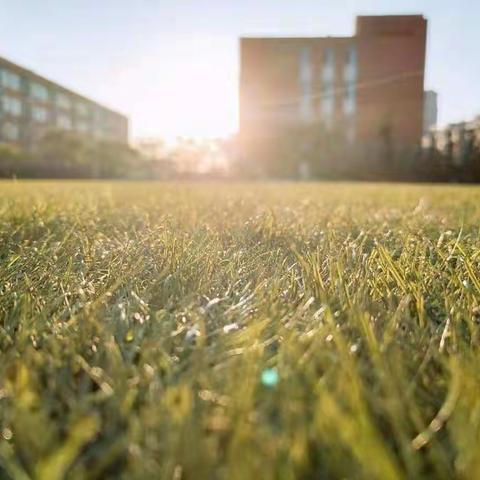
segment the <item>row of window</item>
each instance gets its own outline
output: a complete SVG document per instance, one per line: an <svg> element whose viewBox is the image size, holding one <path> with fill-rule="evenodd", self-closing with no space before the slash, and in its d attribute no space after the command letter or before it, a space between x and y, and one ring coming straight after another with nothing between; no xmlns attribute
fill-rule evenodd
<svg viewBox="0 0 480 480"><path fill-rule="evenodd" d="M53 101L57 107L64 109L70 109L74 108L77 115L82 116L88 116L91 112L90 106L83 102L74 99L64 92L56 92L52 91L46 86L37 82L29 81L27 89L29 97L35 100L46 102ZM0 87L12 90L19 92L23 90L22 85L22 77L16 73L5 69L0 69Z"/></svg>
<svg viewBox="0 0 480 480"><path fill-rule="evenodd" d="M311 49L308 47L304 47L300 52L300 67L299 80L302 85L307 84L312 82L313 78L312 60ZM335 49L329 48L324 51L322 70L322 81L326 84L335 80L336 59ZM343 71L345 80L353 81L356 79L357 61L357 51L355 46L352 46L347 49Z"/></svg>
<svg viewBox="0 0 480 480"><path fill-rule="evenodd" d="M23 105L21 100L15 97L7 96L1 96L1 105L4 114L14 117L21 117L23 114ZM43 107L37 106L32 106L30 110L31 118L35 121L39 123L44 123L48 121L49 117L49 110Z"/></svg>
<svg viewBox="0 0 480 480"><path fill-rule="evenodd" d="M19 98L7 95L0 96L0 113L3 109L4 114L15 117L21 117L24 113L24 102ZM93 119L93 124L97 126L102 126L106 124L107 126L115 128L118 123L118 118L111 116L100 110L96 110ZM42 123L48 121L50 114L50 110L45 107L35 105L30 107L31 117L36 121ZM71 118L70 114L58 112L57 115L57 121L60 121L61 125L66 127L66 126L71 124ZM91 123L84 120L82 121L78 121L81 118L85 119L86 115L81 115L83 116L77 117L77 123L81 124L85 123L86 124Z"/></svg>
<svg viewBox="0 0 480 480"><path fill-rule="evenodd" d="M336 58L334 49L329 48L324 51L322 70L321 73L321 89L319 93L322 117L326 123L330 123L333 119L335 108L335 88ZM313 87L313 73L311 49L305 46L300 53L300 63L299 80L301 95L299 105L300 115L303 120L309 122L314 118L314 105L313 101L316 96ZM357 52L355 46L352 46L347 49L343 73L343 110L345 115L350 116L355 113L356 99L357 59Z"/></svg>
<svg viewBox="0 0 480 480"><path fill-rule="evenodd" d="M21 117L23 114L23 106L21 100L15 97L3 96L1 99L1 105L3 109L3 113L10 116L15 117ZM30 112L33 120L39 123L44 123L48 121L49 116L49 112L46 108L37 106L32 106Z"/></svg>
<svg viewBox="0 0 480 480"><path fill-rule="evenodd" d="M6 121L1 124L0 133L0 140L12 141L14 142L20 140L20 127L17 123L10 121ZM57 128L64 130L72 130L72 125L71 120L67 117L58 117L57 122ZM75 128L76 132L87 133L90 131L88 123L77 123ZM113 132L103 132L102 136L103 135L109 135ZM91 132L94 134L98 134L101 132Z"/></svg>

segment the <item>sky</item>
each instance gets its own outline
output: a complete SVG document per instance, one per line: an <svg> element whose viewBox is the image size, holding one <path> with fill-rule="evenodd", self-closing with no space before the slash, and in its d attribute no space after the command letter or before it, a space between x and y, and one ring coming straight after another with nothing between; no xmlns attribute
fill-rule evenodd
<svg viewBox="0 0 480 480"><path fill-rule="evenodd" d="M427 56L426 88L439 92L439 124L471 119L480 112L480 63L478 49L480 42L480 2L471 0L160 0L0 0L0 55L7 58L127 115L131 122L132 137L154 137L173 138L177 136L215 137L234 133L238 127L238 90L239 72L238 37L252 35L319 36L332 35L353 35L356 14L378 14L421 13L429 20Z"/></svg>

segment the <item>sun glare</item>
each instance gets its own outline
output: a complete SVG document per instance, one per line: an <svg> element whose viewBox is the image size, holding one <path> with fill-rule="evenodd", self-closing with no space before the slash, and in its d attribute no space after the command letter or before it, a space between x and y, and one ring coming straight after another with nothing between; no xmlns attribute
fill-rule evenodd
<svg viewBox="0 0 480 480"><path fill-rule="evenodd" d="M207 72L200 70L193 71L190 76L182 67L178 72L173 74L165 87L166 92L161 100L162 118L162 130L167 137L182 135L197 138L209 138L227 135L235 130L236 98L235 92L228 92L228 85L220 79L213 79Z"/></svg>
<svg viewBox="0 0 480 480"><path fill-rule="evenodd" d="M183 38L173 38L171 44L156 46L139 58L133 59L131 65L124 69L117 78L117 87L123 92L129 92L123 101L129 108L129 114L132 119L133 136L159 136L170 141L180 136L198 138L210 138L226 136L235 132L238 127L238 77L237 56L233 54L236 47L216 38L200 37L188 41ZM135 123L136 118L142 118L141 126Z"/></svg>

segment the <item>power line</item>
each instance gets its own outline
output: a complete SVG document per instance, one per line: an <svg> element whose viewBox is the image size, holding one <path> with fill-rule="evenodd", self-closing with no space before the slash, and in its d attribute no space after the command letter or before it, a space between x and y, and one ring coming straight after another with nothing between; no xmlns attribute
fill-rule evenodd
<svg viewBox="0 0 480 480"><path fill-rule="evenodd" d="M379 78L361 83L356 83L351 85L335 86L332 90L327 93L324 92L312 93L306 95L298 96L282 101L265 103L260 106L260 108L265 109L279 107L283 107L294 106L298 104L306 98L312 100L325 98L334 96L339 93L343 93L352 89L356 91L363 90L374 87L385 85L406 79L423 77L424 72L420 70L418 71L402 72L401 74L393 75L387 77Z"/></svg>

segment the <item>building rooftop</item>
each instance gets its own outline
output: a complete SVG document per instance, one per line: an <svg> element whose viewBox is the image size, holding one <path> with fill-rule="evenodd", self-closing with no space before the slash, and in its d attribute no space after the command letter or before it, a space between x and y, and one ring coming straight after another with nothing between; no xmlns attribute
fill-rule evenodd
<svg viewBox="0 0 480 480"><path fill-rule="evenodd" d="M33 79L70 95L75 97L80 100L97 105L109 112L116 115L126 116L126 115L106 106L99 102L70 89L35 72L19 65L1 56L0 57L0 67L5 66L19 74Z"/></svg>

